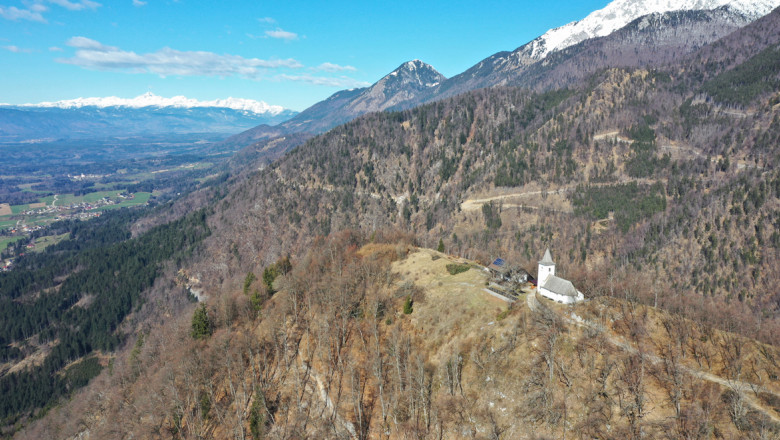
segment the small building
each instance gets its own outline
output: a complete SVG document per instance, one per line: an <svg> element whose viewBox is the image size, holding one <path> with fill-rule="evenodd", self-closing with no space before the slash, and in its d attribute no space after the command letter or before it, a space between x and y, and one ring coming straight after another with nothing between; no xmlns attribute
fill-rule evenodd
<svg viewBox="0 0 780 440"><path fill-rule="evenodd" d="M549 248L545 252L542 260L538 261L538 282L537 291L543 296L555 301L566 304L572 304L584 300L584 295L575 288L571 281L555 276L555 263L552 259Z"/></svg>
<svg viewBox="0 0 780 440"><path fill-rule="evenodd" d="M503 279L508 273L508 267L504 259L500 258L496 258L488 267L488 269L493 277Z"/></svg>
<svg viewBox="0 0 780 440"><path fill-rule="evenodd" d="M497 282L511 282L520 285L530 281L533 277L524 269L518 266L507 264L505 260L501 258L496 258L488 267L488 269Z"/></svg>

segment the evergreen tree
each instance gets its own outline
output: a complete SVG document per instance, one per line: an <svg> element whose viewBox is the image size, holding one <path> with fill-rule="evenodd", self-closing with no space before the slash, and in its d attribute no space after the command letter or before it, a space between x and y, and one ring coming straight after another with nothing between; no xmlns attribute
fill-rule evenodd
<svg viewBox="0 0 780 440"><path fill-rule="evenodd" d="M192 337L195 339L204 339L210 337L213 331L212 325L207 312L205 304L203 304L194 312L192 320Z"/></svg>
<svg viewBox="0 0 780 440"><path fill-rule="evenodd" d="M246 296L248 293L252 283L256 280L256 275L252 272L250 271L247 275L244 281L243 290L243 292Z"/></svg>
<svg viewBox="0 0 780 440"><path fill-rule="evenodd" d="M405 301L403 307L403 313L408 315L412 313L413 311L413 301L411 297L412 296L408 296Z"/></svg>
<svg viewBox="0 0 780 440"><path fill-rule="evenodd" d="M440 238L437 249L438 252L445 252L445 247L442 239Z"/></svg>

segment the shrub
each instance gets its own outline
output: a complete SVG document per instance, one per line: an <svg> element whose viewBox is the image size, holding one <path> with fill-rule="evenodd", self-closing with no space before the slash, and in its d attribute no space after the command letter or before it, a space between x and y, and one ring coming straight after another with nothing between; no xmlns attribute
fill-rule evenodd
<svg viewBox="0 0 780 440"><path fill-rule="evenodd" d="M404 303L403 309L403 313L408 315L412 313L413 311L413 301L411 297L412 296L407 296L407 297Z"/></svg>
<svg viewBox="0 0 780 440"><path fill-rule="evenodd" d="M448 264L446 267L447 271L452 275L456 275L467 271L470 269L470 265L466 264L459 264L451 263L453 264Z"/></svg>

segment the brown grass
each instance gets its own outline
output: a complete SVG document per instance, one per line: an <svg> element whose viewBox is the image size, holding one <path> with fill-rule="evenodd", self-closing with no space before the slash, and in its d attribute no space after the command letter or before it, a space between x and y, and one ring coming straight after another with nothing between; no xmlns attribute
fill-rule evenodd
<svg viewBox="0 0 780 440"><path fill-rule="evenodd" d="M12 211L10 205L7 203L4 203L0 204L0 216L3 216L12 215Z"/></svg>

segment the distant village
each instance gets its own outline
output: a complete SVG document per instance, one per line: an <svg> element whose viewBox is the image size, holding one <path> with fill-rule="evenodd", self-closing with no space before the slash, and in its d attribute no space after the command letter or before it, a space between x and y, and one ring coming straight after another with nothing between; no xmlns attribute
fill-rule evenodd
<svg viewBox="0 0 780 440"><path fill-rule="evenodd" d="M117 195L118 199L114 199L107 197L91 202L84 202L61 205L55 205L53 204L26 210L16 215L21 216L37 216L51 214L56 214L52 221L69 220L77 219L86 220L101 216L103 211L95 209L108 206L119 204L123 201L132 199L136 196L122 192ZM28 224L26 219L20 219L15 226L0 231L0 236L13 237L29 236L33 232L41 230L45 226ZM0 271L8 271L13 269L14 258L6 257L0 261ZM37 245L32 241L25 245L26 249L34 250ZM5 249L0 249L0 252L4 253Z"/></svg>
<svg viewBox="0 0 780 440"><path fill-rule="evenodd" d="M107 206L118 204L125 200L132 200L135 196L132 194L123 193L116 194L119 200L115 200L108 197L104 197L94 202L85 202L63 205L48 205L41 207L28 210L23 212L24 215L37 215L55 213L60 213L70 211L88 211ZM78 212L70 215L64 215L56 217L55 220L71 219L76 218L90 218L94 216L88 215L86 217L81 214L93 214L91 213Z"/></svg>

